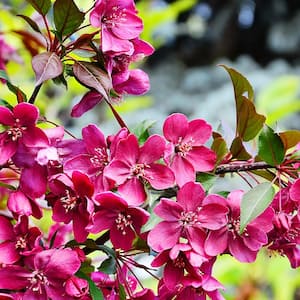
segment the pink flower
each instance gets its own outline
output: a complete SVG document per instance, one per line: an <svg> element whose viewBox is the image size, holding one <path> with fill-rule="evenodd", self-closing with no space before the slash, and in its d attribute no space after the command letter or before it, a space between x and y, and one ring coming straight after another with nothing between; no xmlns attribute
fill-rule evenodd
<svg viewBox="0 0 300 300"><path fill-rule="evenodd" d="M113 186L103 175L104 168L108 165L109 161L109 157L106 140L104 135L100 129L95 125L91 124L82 129L83 140L85 144L87 152L75 156L65 162L64 166L64 170L66 172L75 170L80 171L85 174L89 176L95 187L95 192L100 192L108 190Z"/></svg>
<svg viewBox="0 0 300 300"><path fill-rule="evenodd" d="M80 242L84 242L88 234L85 228L89 222L90 214L93 208L93 204L91 198L94 192L94 186L86 175L78 171L74 171L71 178L70 178L64 174L58 174L52 178L49 184L51 193L46 196L49 203L53 208L53 220L57 222L63 222L67 224L72 221L73 223L73 230L76 241Z"/></svg>
<svg viewBox="0 0 300 300"><path fill-rule="evenodd" d="M64 300L66 295L65 286L67 281L80 267L81 263L76 252L66 248L67 249L51 249L42 251L35 255L30 264L30 262L24 267L16 265L7 265L0 268L0 289L14 290L15 291L26 289L26 290L22 299L33 299L46 300L50 298L57 300Z"/></svg>
<svg viewBox="0 0 300 300"><path fill-rule="evenodd" d="M205 193L201 185L193 182L188 182L178 192L176 202L170 199L162 198L157 206L154 208L154 212L164 220L156 225L150 232L148 236L148 244L156 251L160 252L160 251L174 247L179 241L180 237L186 238L196 252L203 253L204 240L206 235L204 229L219 229L227 223L227 218L228 208L221 203L218 203L220 196L212 195L205 197Z"/></svg>
<svg viewBox="0 0 300 300"><path fill-rule="evenodd" d="M18 222L14 227L11 223L6 217L0 216L0 241L1 239L0 248L0 264L11 264L16 262L23 256L27 256L39 251L42 248L39 244L42 234L40 230L36 227L29 228L28 223L28 218L25 216L20 217Z"/></svg>
<svg viewBox="0 0 300 300"><path fill-rule="evenodd" d="M274 212L272 208L268 208L260 215L247 225L242 234L240 234L240 205L243 194L244 193L238 190L231 192L228 196L228 198L223 200L227 205L230 210L228 216L228 223L218 229L211 229L205 243L205 252L209 255L214 256L228 251L232 255L241 262L253 262L256 258L257 253L263 245L267 244L268 240L267 233L273 228L272 221L274 216Z"/></svg>
<svg viewBox="0 0 300 300"><path fill-rule="evenodd" d="M36 127L36 123L38 119L39 115L38 109L34 105L27 103L19 103L14 107L12 111L5 107L0 106L0 124L4 125L7 129L0 133L0 146L1 152L0 161L0 165L4 164L16 153L19 143L21 143L28 147L46 147L49 143L47 136L45 134L40 128Z"/></svg>
<svg viewBox="0 0 300 300"><path fill-rule="evenodd" d="M95 196L95 200L99 205L92 217L92 224L87 229L92 233L98 233L104 230L110 229L110 238L112 243L116 249L120 248L124 250L128 250L132 248L132 243L136 236L140 234L141 227L147 222L149 215L146 211L141 208L129 206L125 200L118 195L111 192L103 192Z"/></svg>
<svg viewBox="0 0 300 300"><path fill-rule="evenodd" d="M137 138L132 133L126 138L121 140L118 144L114 158L105 170L104 175L115 181L118 186L118 192L132 205L138 205L145 201L146 197L144 183L149 183L154 189L164 189L173 186L174 182L174 176L171 170L166 166L155 162L162 157L165 147L165 142L163 138L157 135L150 136L141 148L139 146Z"/></svg>
<svg viewBox="0 0 300 300"><path fill-rule="evenodd" d="M178 113L174 113L165 120L163 127L164 137L170 142L169 147L169 151L166 152L165 159L168 164L174 172L177 184L180 186L187 182L195 180L195 172L200 171L205 172L213 169L216 161L216 155L212 150L202 145L210 138L212 131L211 126L201 119L196 119L189 122L185 115Z"/></svg>
<svg viewBox="0 0 300 300"><path fill-rule="evenodd" d="M90 14L90 22L95 27L101 28L101 48L103 52L128 53L133 53L133 46L130 40L138 37L143 28L142 20L138 17L133 0L98 0L95 7Z"/></svg>

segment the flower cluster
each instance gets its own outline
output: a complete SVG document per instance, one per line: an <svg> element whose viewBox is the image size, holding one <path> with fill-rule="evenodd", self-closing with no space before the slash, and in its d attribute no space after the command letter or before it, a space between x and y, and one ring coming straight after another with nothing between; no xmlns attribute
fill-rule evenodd
<svg viewBox="0 0 300 300"><path fill-rule="evenodd" d="M288 258L292 268L300 267L300 221L299 136L289 132L280 136L266 126L258 138L259 150L255 157L251 157L244 145L254 133L239 118L236 136L229 150L221 135L212 131L212 126L202 119L189 120L184 114L174 113L167 117L162 126L162 134L150 134L149 128L143 128L142 133L131 131L113 108L113 100L126 93L137 94L144 93L149 87L148 77L143 71L130 69L130 63L152 53L153 48L139 38L143 25L132 0L97 0L90 12L90 24L99 31L83 35L75 41L68 41L71 35L79 30L80 22L73 22L84 18L72 0L68 0L68 13L63 17L66 0L56 0L53 7L55 35L49 30L47 13L52 2L30 2L45 21L47 51L33 58L33 67L37 77L36 87L29 101L20 89L8 83L17 96L18 104L0 105L0 299L50 300L133 299L145 300L224 299L221 292L224 287L213 275L213 266L219 255L231 255L241 263L252 263L263 247ZM72 116L80 116L105 98L122 129L107 137L95 123L82 127L82 136L77 138L64 128L46 119L34 103L41 86L47 79L65 80L62 57L83 46L94 54L89 61L73 61L71 74L90 90L72 110ZM231 190L226 193L212 193L207 182L228 172L240 174L250 186L250 191ZM144 287L135 273L136 268L142 269L159 281L156 292ZM268 181L253 187L241 172L258 181L250 172L254 170ZM246 100L239 108L246 107L253 114L251 122L259 125L260 117ZM138 256L147 254L154 256L150 267L140 263ZM249 83L237 82L236 98L244 85L250 90ZM162 278L155 275L156 268L162 268ZM29 24L43 34L32 19ZM213 141L210 149L206 144L212 137ZM244 101L244 90L237 101ZM233 75L240 80L244 80L237 72ZM273 187L276 183L278 190L276 196ZM100 32L100 41L93 37Z"/></svg>

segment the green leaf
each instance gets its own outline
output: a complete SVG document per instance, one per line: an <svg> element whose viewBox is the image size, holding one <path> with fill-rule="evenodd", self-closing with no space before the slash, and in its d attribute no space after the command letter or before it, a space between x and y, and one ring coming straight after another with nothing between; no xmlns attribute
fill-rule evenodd
<svg viewBox="0 0 300 300"><path fill-rule="evenodd" d="M266 125L265 125L262 131L259 136L258 141L258 154L261 159L267 163L273 166L274 166L278 165L284 161L285 153L284 145L279 135L273 131L274 130Z"/></svg>
<svg viewBox="0 0 300 300"><path fill-rule="evenodd" d="M116 271L116 259L114 257L110 256L108 258L103 261L98 269L100 271L107 274L114 274Z"/></svg>
<svg viewBox="0 0 300 300"><path fill-rule="evenodd" d="M133 133L138 137L138 140L140 144L144 143L148 138L150 136L149 131L149 130L156 122L157 121L149 120L144 120L143 122L138 125L133 129Z"/></svg>
<svg viewBox="0 0 300 300"><path fill-rule="evenodd" d="M27 0L27 2L29 2L37 12L41 13L40 14L45 16L48 12L51 6L51 0Z"/></svg>
<svg viewBox="0 0 300 300"><path fill-rule="evenodd" d="M6 107L11 110L13 109L13 107L10 103L3 99L0 99L0 106L2 106Z"/></svg>
<svg viewBox="0 0 300 300"><path fill-rule="evenodd" d="M244 141L248 141L254 138L259 132L263 126L266 118L262 115L257 113L255 107L253 103L254 95L253 88L245 77L241 74L235 70L224 65L220 65L227 71L230 76L231 80L233 84L235 100L236 108L236 136L238 136Z"/></svg>
<svg viewBox="0 0 300 300"><path fill-rule="evenodd" d="M141 229L141 233L145 233L145 232L149 231L154 228L154 226L158 224L158 223L162 221L163 220L152 211L148 220L146 223L146 224L143 225Z"/></svg>
<svg viewBox="0 0 300 300"><path fill-rule="evenodd" d="M17 16L22 18L23 19L30 25L33 30L39 33L41 33L40 29L39 28L39 27L36 22L27 16L25 15L18 14Z"/></svg>
<svg viewBox="0 0 300 300"><path fill-rule="evenodd" d="M280 132L279 135L283 143L284 147L285 150L289 149L297 145L300 141L300 131L298 130L287 130L289 131Z"/></svg>
<svg viewBox="0 0 300 300"><path fill-rule="evenodd" d="M92 298L92 300L104 300L104 297L102 291L99 289L98 288L88 275L87 275L81 271L77 271L77 273L75 275L80 278L87 280L89 285L89 291Z"/></svg>
<svg viewBox="0 0 300 300"><path fill-rule="evenodd" d="M73 0L57 0L54 4L54 21L56 29L62 37L71 34L81 25L84 20L84 18L85 14L79 10Z"/></svg>
<svg viewBox="0 0 300 300"><path fill-rule="evenodd" d="M0 70L0 78L5 80L8 81L9 81L9 78L5 70Z"/></svg>
<svg viewBox="0 0 300 300"><path fill-rule="evenodd" d="M125 300L127 299L125 289L123 285L119 284L118 288L119 286L119 294L120 300Z"/></svg>
<svg viewBox="0 0 300 300"><path fill-rule="evenodd" d="M232 153L232 158L235 158L241 160L247 160L251 158L251 156L247 151L244 146L243 143L242 139L240 137L236 137L232 142L230 149L231 155Z"/></svg>
<svg viewBox="0 0 300 300"><path fill-rule="evenodd" d="M217 135L213 135L214 140L213 141L211 148L216 154L217 156L217 161L216 165L218 165L218 163L220 163L229 151L228 150L226 142L222 136Z"/></svg>
<svg viewBox="0 0 300 300"><path fill-rule="evenodd" d="M250 192L245 193L242 199L241 204L240 227L240 234L242 234L245 228L248 224L262 213L263 213L272 201L275 193L275 191L271 183L266 182L258 185L254 188L249 191Z"/></svg>
<svg viewBox="0 0 300 300"><path fill-rule="evenodd" d="M215 175L207 173L197 173L196 178L196 182L200 182L201 184L205 190L205 191L209 191L214 185L216 181L217 177Z"/></svg>

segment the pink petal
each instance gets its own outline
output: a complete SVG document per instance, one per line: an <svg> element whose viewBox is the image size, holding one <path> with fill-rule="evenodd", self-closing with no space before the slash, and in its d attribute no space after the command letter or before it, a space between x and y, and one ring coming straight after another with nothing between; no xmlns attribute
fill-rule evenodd
<svg viewBox="0 0 300 300"><path fill-rule="evenodd" d="M165 189L174 186L175 180L174 174L173 173L171 169L170 169L166 166L159 164L151 164L150 168L146 168L145 171L145 179L148 180L151 186L156 189Z"/></svg>
<svg viewBox="0 0 300 300"><path fill-rule="evenodd" d="M4 125L13 126L15 122L15 119L13 115L12 111L7 108L3 106L0 106L0 124Z"/></svg>
<svg viewBox="0 0 300 300"><path fill-rule="evenodd" d="M82 98L79 103L78 103L72 108L71 115L72 117L76 117L76 118L80 117L86 112L90 110L103 100L103 96L99 93L95 91L89 91L91 92L87 92Z"/></svg>
<svg viewBox="0 0 300 300"><path fill-rule="evenodd" d="M172 223L164 221L155 226L149 233L148 236L148 243L150 247L154 250L158 252L171 248L177 244L181 233L181 229L180 231L181 226L179 222L175 223Z"/></svg>
<svg viewBox="0 0 300 300"><path fill-rule="evenodd" d="M184 138L186 133L188 129L188 120L185 115L184 115L180 113L175 113L166 118L163 127L163 132L166 139L174 144L178 144L179 138Z"/></svg>
<svg viewBox="0 0 300 300"><path fill-rule="evenodd" d="M159 202L154 209L155 214L167 221L172 222L178 222L178 221L180 218L181 214L183 211L183 207L179 203L169 199L163 198Z"/></svg>
<svg viewBox="0 0 300 300"><path fill-rule="evenodd" d="M107 192L100 193L95 196L95 201L99 203L101 206L102 207L108 210L113 210L111 211L119 210L123 210L127 209L128 205L126 201L121 197L119 195L109 191Z"/></svg>
<svg viewBox="0 0 300 300"><path fill-rule="evenodd" d="M234 238L231 237L229 241L229 250L232 255L239 261L241 262L245 262L249 263L255 261L257 255L257 251L253 251L248 248L243 242L243 241L240 237Z"/></svg>
<svg viewBox="0 0 300 300"><path fill-rule="evenodd" d="M7 266L0 269L0 289L19 290L24 288L28 286L28 281L30 274L30 273L23 268L19 266L15 265L11 265L13 266Z"/></svg>
<svg viewBox="0 0 300 300"><path fill-rule="evenodd" d="M12 264L16 262L20 259L20 256L16 250L16 242L6 241L0 244L0 263L3 264Z"/></svg>
<svg viewBox="0 0 300 300"><path fill-rule="evenodd" d="M188 129L185 136L183 140L183 142L188 142L192 140L192 145L199 146L204 144L210 137L212 133L212 127L204 120L200 119L196 119L189 122Z"/></svg>
<svg viewBox="0 0 300 300"><path fill-rule="evenodd" d="M245 244L249 249L253 251L257 251L264 245L268 242L268 239L266 233L265 233L261 230L258 228L248 225L245 230L242 236L243 240Z"/></svg>
<svg viewBox="0 0 300 300"><path fill-rule="evenodd" d="M300 179L297 179L293 184L290 189L290 196L292 200L297 201L298 201L299 204L300 202ZM1 115L1 111L0 113Z"/></svg>
<svg viewBox="0 0 300 300"><path fill-rule="evenodd" d="M17 143L12 141L11 139L7 139L8 135L7 136L7 132L2 132L4 133L0 133L0 146L1 150L0 161L0 165L1 165L5 164L16 152L17 150Z"/></svg>
<svg viewBox="0 0 300 300"><path fill-rule="evenodd" d="M104 170L104 176L108 178L113 180L119 185L123 183L127 180L131 173L131 165L128 164L128 162L125 162L121 160L116 160L114 159Z"/></svg>
<svg viewBox="0 0 300 300"><path fill-rule="evenodd" d="M136 95L140 95L144 94L149 91L150 87L150 83L149 79L148 74L143 71L139 69L129 70L129 76L127 80L121 83L117 84L114 83L114 76L113 79L113 85L116 91L117 92L121 94L127 93L128 94Z"/></svg>
<svg viewBox="0 0 300 300"><path fill-rule="evenodd" d="M212 231L210 231L204 245L205 252L209 255L212 256L217 256L217 255L222 253L226 250L228 243L228 235L226 229L227 228L221 228L220 230Z"/></svg>
<svg viewBox="0 0 300 300"><path fill-rule="evenodd" d="M126 227L125 231L125 235L122 230L118 230L116 226L112 226L111 230L110 231L110 238L112 243L116 249L120 248L126 251L132 248L132 243L135 237L136 236L134 232L130 227Z"/></svg>
<svg viewBox="0 0 300 300"><path fill-rule="evenodd" d="M216 230L226 225L227 221L227 217L228 209L226 206L215 204L209 204L202 206L202 207L198 215L199 217L199 221L203 227L212 230Z"/></svg>
<svg viewBox="0 0 300 300"><path fill-rule="evenodd" d="M142 204L146 199L147 197L144 186L141 181L137 178L133 177L118 187L118 191L121 195L121 196L125 198L129 205L133 205L133 206Z"/></svg>
<svg viewBox="0 0 300 300"><path fill-rule="evenodd" d="M40 128L31 126L33 127L27 128L28 129L24 132L23 133L22 137L22 141L26 147L45 147L49 146L49 142L48 138L44 132Z"/></svg>
<svg viewBox="0 0 300 300"><path fill-rule="evenodd" d="M91 158L92 156L88 154L81 154L67 160L64 165L64 171L72 171L76 170L86 174L90 176L95 174L98 170L99 172L99 168L96 168L91 162Z"/></svg>
<svg viewBox="0 0 300 300"><path fill-rule="evenodd" d="M216 161L216 156L215 152L204 146L200 146L198 147L194 147L187 153L186 158L193 166L196 171L200 171L203 172L212 170L214 168Z"/></svg>
<svg viewBox="0 0 300 300"><path fill-rule="evenodd" d="M74 171L72 174L72 180L74 185L74 189L76 192L80 197L84 197L86 196L90 198L91 198L94 192L94 187L90 180L88 176L78 171Z"/></svg>
<svg viewBox="0 0 300 300"><path fill-rule="evenodd" d="M163 274L164 282L168 289L173 290L175 290L176 285L181 283L181 281L184 275L184 268L176 267L174 263L173 262L168 262L165 267L164 270Z"/></svg>
<svg viewBox="0 0 300 300"><path fill-rule="evenodd" d="M14 229L13 231L13 226L9 220L9 219L3 216L0 216L0 241L7 240L11 240L15 238Z"/></svg>
<svg viewBox="0 0 300 300"><path fill-rule="evenodd" d="M119 141L116 151L115 157L116 161L118 159L128 163L130 166L135 165L138 160L139 154L139 146L138 141L136 136L132 134Z"/></svg>
<svg viewBox="0 0 300 300"><path fill-rule="evenodd" d="M104 209L95 213L95 214L92 219L93 224L88 226L87 229L90 232L95 234L100 232L104 230L111 229L114 224L117 217L117 216L116 212L112 211L104 210Z"/></svg>
<svg viewBox="0 0 300 300"><path fill-rule="evenodd" d="M37 107L31 104L23 102L24 103L20 103L13 108L14 117L20 120L20 124L24 126L30 126L34 125L37 121L39 114Z"/></svg>
<svg viewBox="0 0 300 300"><path fill-rule="evenodd" d="M86 239L88 234L88 231L85 229L89 222L89 215L86 211L86 213L78 213L80 212L73 214L73 227L74 237L77 242L85 242Z"/></svg>
<svg viewBox="0 0 300 300"><path fill-rule="evenodd" d="M175 156L172 163L170 167L173 171L176 179L176 183L181 187L186 183L188 182L195 181L196 173L192 165L189 161L182 157L178 155L175 155Z"/></svg>
<svg viewBox="0 0 300 300"><path fill-rule="evenodd" d="M194 251L200 254L205 255L204 250L204 244L206 236L205 232L199 228L193 227L192 226L187 228L188 233L187 236L188 240Z"/></svg>
<svg viewBox="0 0 300 300"><path fill-rule="evenodd" d="M105 137L101 130L95 125L94 124L90 124L82 129L82 134L83 138L88 150L91 152L89 153L94 153L96 148L106 148L106 142Z"/></svg>
<svg viewBox="0 0 300 300"><path fill-rule="evenodd" d="M35 268L44 272L48 279L53 279L57 280L61 279L65 280L75 273L80 267L81 263L78 256L77 252L67 248L63 249L51 249L40 252L35 256L34 261Z"/></svg>
<svg viewBox="0 0 300 300"><path fill-rule="evenodd" d="M32 208L30 200L20 191L18 191L11 193L9 196L7 205L10 211L17 214L18 215L24 215L28 216L32 215Z"/></svg>
<svg viewBox="0 0 300 300"><path fill-rule="evenodd" d="M185 184L179 189L177 196L177 200L179 204L183 207L185 211L196 211L198 207L200 207L205 196L205 192L201 184L193 182L189 182Z"/></svg>
<svg viewBox="0 0 300 300"><path fill-rule="evenodd" d="M140 149L140 152L139 163L149 164L158 160L162 158L166 145L165 139L158 135L153 135L148 138L144 144Z"/></svg>

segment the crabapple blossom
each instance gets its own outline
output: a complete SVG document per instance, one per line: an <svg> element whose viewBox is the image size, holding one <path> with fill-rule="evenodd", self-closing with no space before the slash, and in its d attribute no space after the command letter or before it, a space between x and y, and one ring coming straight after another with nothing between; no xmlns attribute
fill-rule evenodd
<svg viewBox="0 0 300 300"><path fill-rule="evenodd" d="M39 111L34 105L27 103L19 103L14 107L12 111L6 107L0 106L0 124L4 126L7 129L0 133L0 149L1 147L0 165L5 164L16 152L20 143L21 143L28 147L43 147L48 145L49 143L47 136L45 134L40 128L36 127L36 123L38 119L39 115Z"/></svg>
<svg viewBox="0 0 300 300"><path fill-rule="evenodd" d="M165 142L163 138L157 135L153 135L149 137L142 147L139 147L138 141L135 135L131 134L129 135L118 143L115 155L113 159L104 171L104 176L115 181L118 186L118 192L132 205L137 205L143 203L146 199L146 194L144 184L146 182L156 189L164 189L174 185L174 176L172 171L166 166L156 162L163 156L163 154L165 147Z"/></svg>
<svg viewBox="0 0 300 300"><path fill-rule="evenodd" d="M163 125L163 132L166 139L170 142L168 145L168 149L165 153L165 160L175 174L176 179L176 183L180 186L190 181L194 181L196 171L199 171L203 172L213 170L216 160L216 154L211 150L203 145L210 137L212 132L211 126L202 119L196 119L189 122L186 116L180 113L175 113L167 117Z"/></svg>
<svg viewBox="0 0 300 300"><path fill-rule="evenodd" d="M150 214L140 207L131 206L120 196L111 192L104 192L96 195L94 200L99 206L95 208L96 212L92 216L92 224L86 228L92 233L98 233L104 230L110 229L110 238L112 243L116 249L121 248L119 249L127 250L132 247L132 243L136 236L140 234L141 227L146 223Z"/></svg>
<svg viewBox="0 0 300 300"><path fill-rule="evenodd" d="M202 187L199 183L189 182L184 185L177 193L177 202L170 199L162 198L159 203L154 209L154 211L163 221L157 224L150 232L148 236L148 244L156 251L162 251L174 247L178 242L181 237L187 239L195 251L199 253L203 252L204 241L206 236L205 229L218 229L226 225L228 209L224 204L213 201L215 197L219 200L219 196L215 195L205 196L205 193Z"/></svg>

